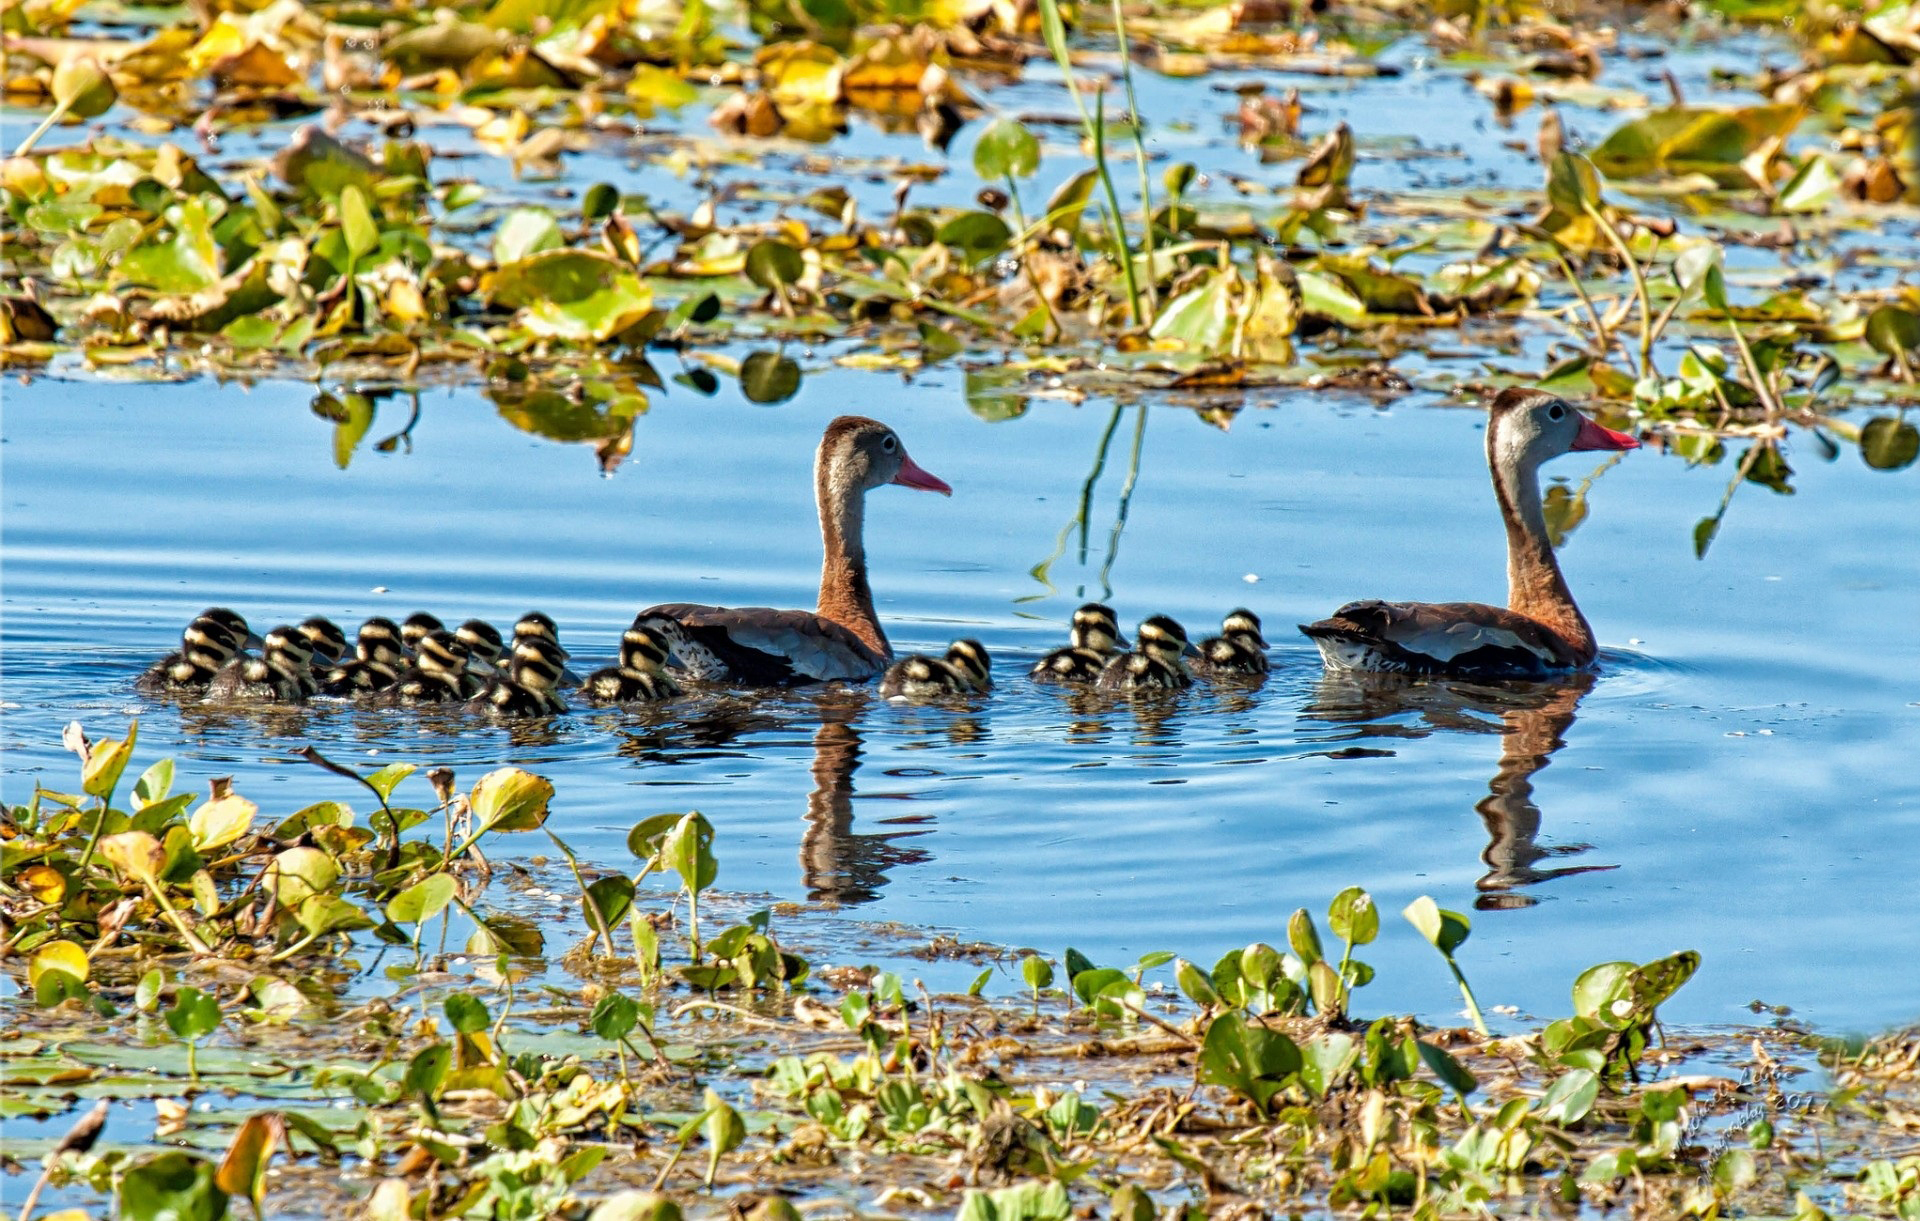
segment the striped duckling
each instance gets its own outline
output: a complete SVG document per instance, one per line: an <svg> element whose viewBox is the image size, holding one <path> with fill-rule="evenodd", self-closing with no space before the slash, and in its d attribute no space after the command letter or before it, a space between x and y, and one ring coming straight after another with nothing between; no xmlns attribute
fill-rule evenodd
<svg viewBox="0 0 1920 1221"><path fill-rule="evenodd" d="M517 640L514 646L508 674L496 676L469 706L500 716L535 716L565 713L568 709L556 690L564 665L565 655L558 645L545 638L534 636Z"/></svg>
<svg viewBox="0 0 1920 1221"><path fill-rule="evenodd" d="M1048 683L1091 683L1097 680L1110 659L1120 651L1120 634L1116 615L1110 607L1099 603L1086 603L1074 612L1069 632L1070 645L1044 656L1029 672L1033 681Z"/></svg>
<svg viewBox="0 0 1920 1221"><path fill-rule="evenodd" d="M282 625L266 633L260 657L241 654L229 661L214 677L208 687L208 698L214 700L260 700L284 703L299 703L315 692L312 671L312 649L306 637L295 628Z"/></svg>
<svg viewBox="0 0 1920 1221"><path fill-rule="evenodd" d="M623 633L617 665L594 671L582 681L582 695L590 702L598 704L653 702L672 698L682 692L680 686L664 667L672 653L667 637L655 627L637 621Z"/></svg>
<svg viewBox="0 0 1920 1221"><path fill-rule="evenodd" d="M981 642L968 638L954 641L941 659L919 654L910 655L893 664L884 674L880 686L881 695L890 698L918 699L982 693L991 688L990 657Z"/></svg>
<svg viewBox="0 0 1920 1221"><path fill-rule="evenodd" d="M1204 676L1245 676L1266 674L1270 668L1259 618L1248 609L1239 608L1230 612L1223 621L1221 635L1204 639L1198 645L1199 656L1192 662L1193 669Z"/></svg>
<svg viewBox="0 0 1920 1221"><path fill-rule="evenodd" d="M529 611L514 624L512 649L520 642L532 638L544 639L554 646L562 663L558 683L562 686L578 686L582 679L563 663L572 655L559 642L556 622L549 616L539 611Z"/></svg>
<svg viewBox="0 0 1920 1221"><path fill-rule="evenodd" d="M468 669L469 648L453 634L442 629L430 632L419 639L415 647L413 664L404 671L385 696L387 703L416 704L466 702L479 694L484 681Z"/></svg>
<svg viewBox="0 0 1920 1221"><path fill-rule="evenodd" d="M1149 690L1178 690L1190 686L1193 679L1183 659L1186 652L1191 648L1187 634L1180 624L1168 616L1155 615L1142 622L1138 630L1135 651L1111 659L1100 674L1098 684L1101 689L1130 691Z"/></svg>
<svg viewBox="0 0 1920 1221"><path fill-rule="evenodd" d="M194 618L182 632L180 649L159 660L136 680L136 688L144 692L157 693L204 690L219 671L236 657L249 641L251 632L244 618L232 610L222 607L209 607Z"/></svg>
<svg viewBox="0 0 1920 1221"><path fill-rule="evenodd" d="M478 668L492 669L505 664L506 645L500 632L490 623L476 618L465 621L454 632L455 637L469 648L470 664Z"/></svg>
<svg viewBox="0 0 1920 1221"><path fill-rule="evenodd" d="M386 690L397 682L400 672L407 667L408 661L399 626L388 618L376 616L365 621L357 631L354 657L330 669L320 687L321 693L337 696L356 697Z"/></svg>
<svg viewBox="0 0 1920 1221"><path fill-rule="evenodd" d="M312 667L317 683L335 666L339 664L349 648L349 643L343 631L330 619L315 615L303 621L294 629L307 640L312 652Z"/></svg>
<svg viewBox="0 0 1920 1221"><path fill-rule="evenodd" d="M433 633L446 631L445 625L438 617L426 612L417 612L405 619L400 626L400 632L402 643L410 656L416 655L422 641Z"/></svg>

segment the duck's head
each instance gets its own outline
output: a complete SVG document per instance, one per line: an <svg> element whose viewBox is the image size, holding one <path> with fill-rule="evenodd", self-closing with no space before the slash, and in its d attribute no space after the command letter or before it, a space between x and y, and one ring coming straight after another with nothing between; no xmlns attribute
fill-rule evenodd
<svg viewBox="0 0 1920 1221"><path fill-rule="evenodd" d="M990 658L987 651L979 641L968 637L954 641L945 654L945 661L975 688L985 688L990 682Z"/></svg>
<svg viewBox="0 0 1920 1221"><path fill-rule="evenodd" d="M404 662L406 653L399 626L390 619L383 617L374 617L365 621L357 630L355 650L357 658L363 662L394 666Z"/></svg>
<svg viewBox="0 0 1920 1221"><path fill-rule="evenodd" d="M516 639L512 654L511 673L514 681L531 690L546 691L553 689L558 683L564 670L566 655L555 643L542 637L533 636Z"/></svg>
<svg viewBox="0 0 1920 1221"><path fill-rule="evenodd" d="M313 649L307 637L297 628L286 625L273 627L263 638L262 649L267 663L275 668L290 671L302 671L310 668L313 658Z"/></svg>
<svg viewBox="0 0 1920 1221"><path fill-rule="evenodd" d="M816 458L816 475L838 498L849 499L889 483L951 496L951 486L914 463L894 429L874 419L858 416L840 416L826 427Z"/></svg>
<svg viewBox="0 0 1920 1221"><path fill-rule="evenodd" d="M494 660L503 653L505 645L502 635L494 626L484 620L470 619L460 625L454 632L455 637L466 644L473 656L487 660Z"/></svg>
<svg viewBox="0 0 1920 1221"><path fill-rule="evenodd" d="M1119 651L1121 637L1116 614L1110 606L1098 603L1087 603L1076 609L1071 620L1070 641L1074 647L1086 648L1104 654Z"/></svg>
<svg viewBox="0 0 1920 1221"><path fill-rule="evenodd" d="M308 641L316 665L331 666L337 663L347 650L348 642L344 633L332 620L316 615L305 620L295 629Z"/></svg>
<svg viewBox="0 0 1920 1221"><path fill-rule="evenodd" d="M671 651L667 640L651 626L635 625L624 631L619 651L621 668L648 673L660 673L665 666Z"/></svg>
<svg viewBox="0 0 1920 1221"><path fill-rule="evenodd" d="M415 648L415 663L423 670L445 674L457 674L464 670L470 654L468 646L453 634L443 629L431 632L420 638Z"/></svg>
<svg viewBox="0 0 1920 1221"><path fill-rule="evenodd" d="M1264 650L1268 645L1262 633L1261 622L1257 615L1245 608L1236 608L1224 618L1222 626L1222 636L1237 638L1252 646Z"/></svg>
<svg viewBox="0 0 1920 1221"><path fill-rule="evenodd" d="M402 642L409 651L417 650L422 640L432 633L445 631L445 627L442 621L432 614L425 612L417 612L403 620L400 630Z"/></svg>
<svg viewBox="0 0 1920 1221"><path fill-rule="evenodd" d="M1638 439L1605 427L1591 420L1563 398L1543 390L1511 386L1500 393L1491 404L1486 443L1491 464L1498 470L1513 471L1536 468L1542 463L1569 452L1583 450L1627 450L1640 447Z"/></svg>
<svg viewBox="0 0 1920 1221"><path fill-rule="evenodd" d="M1154 615L1143 621L1139 626L1137 638L1139 652L1157 660L1171 664L1178 663L1191 646L1186 631L1176 620L1164 615Z"/></svg>
<svg viewBox="0 0 1920 1221"><path fill-rule="evenodd" d="M551 617L541 612L533 611L522 616L514 625L513 634L516 646L522 640L533 638L545 639L559 649L559 655L563 660L571 655L563 648L559 648L557 625Z"/></svg>

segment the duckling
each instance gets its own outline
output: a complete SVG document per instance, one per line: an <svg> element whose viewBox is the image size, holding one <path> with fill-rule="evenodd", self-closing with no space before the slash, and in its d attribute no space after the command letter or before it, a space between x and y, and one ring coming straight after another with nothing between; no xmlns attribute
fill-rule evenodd
<svg viewBox="0 0 1920 1221"><path fill-rule="evenodd" d="M1114 610L1103 604L1088 602L1074 612L1070 628L1070 645L1044 656L1029 672L1034 681L1052 683L1090 683L1096 681L1110 658L1120 651L1120 634Z"/></svg>
<svg viewBox="0 0 1920 1221"><path fill-rule="evenodd" d="M215 700L263 700L286 703L300 702L315 691L312 676L312 649L305 636L293 627L283 625L272 629L264 639L262 657L238 655L220 669L208 686L208 698Z"/></svg>
<svg viewBox="0 0 1920 1221"><path fill-rule="evenodd" d="M514 646L509 676L496 676L469 706L499 716L536 716L563 713L568 710L555 689L563 668L563 652L552 641L535 636L518 640Z"/></svg>
<svg viewBox="0 0 1920 1221"><path fill-rule="evenodd" d="M593 672L582 683L582 694L590 702L603 704L649 702L672 698L681 692L680 686L664 668L671 652L665 636L652 627L636 624L623 633L618 665Z"/></svg>
<svg viewBox="0 0 1920 1221"><path fill-rule="evenodd" d="M236 656L250 639L251 632L244 618L226 607L209 607L194 618L183 631L181 648L158 661L136 680L136 689L151 693L203 690L217 673Z"/></svg>
<svg viewBox="0 0 1920 1221"><path fill-rule="evenodd" d="M462 702L474 698L481 691L482 680L466 668L470 650L455 635L442 629L431 632L419 639L414 652L415 663L404 671L384 697L385 703L412 704Z"/></svg>
<svg viewBox="0 0 1920 1221"><path fill-rule="evenodd" d="M961 639L952 643L944 656L938 659L919 654L910 655L897 662L886 671L881 681L880 692L884 697L916 699L984 692L991 686L990 659L983 645L972 639Z"/></svg>
<svg viewBox="0 0 1920 1221"><path fill-rule="evenodd" d="M1192 664L1197 673L1213 676L1240 676L1265 674L1271 669L1259 618L1248 609L1239 608L1230 612L1223 621L1221 635L1204 639L1198 644L1199 655Z"/></svg>
<svg viewBox="0 0 1920 1221"><path fill-rule="evenodd" d="M572 654L559 643L557 628L554 620L542 612L530 611L515 622L512 641L516 644L523 639L538 638L548 641L558 649L558 655L562 663L558 682L559 686L578 686L582 683L581 677L563 664Z"/></svg>
<svg viewBox="0 0 1920 1221"><path fill-rule="evenodd" d="M408 665L400 628L386 617L373 617L362 623L357 633L354 658L330 669L320 686L321 692L328 695L353 697L385 690L397 683L400 670Z"/></svg>
<svg viewBox="0 0 1920 1221"><path fill-rule="evenodd" d="M471 663L483 663L487 667L497 666L505 655L506 647L501 633L488 622L477 619L470 619L463 623L454 632L455 637L468 646Z"/></svg>
<svg viewBox="0 0 1920 1221"><path fill-rule="evenodd" d="M332 620L319 616L314 616L303 621L296 629L308 642L312 650L314 673L322 675L340 662L348 647L348 642L343 631Z"/></svg>
<svg viewBox="0 0 1920 1221"><path fill-rule="evenodd" d="M445 631L445 625L438 617L426 612L417 612L405 619L401 624L400 631L402 642L409 654L415 653L424 639L432 633Z"/></svg>
<svg viewBox="0 0 1920 1221"><path fill-rule="evenodd" d="M1155 615L1142 622L1138 631L1135 651L1110 659L1098 678L1098 687L1108 690L1178 690L1190 686L1193 680L1182 658L1191 646L1186 632L1178 622L1167 616Z"/></svg>

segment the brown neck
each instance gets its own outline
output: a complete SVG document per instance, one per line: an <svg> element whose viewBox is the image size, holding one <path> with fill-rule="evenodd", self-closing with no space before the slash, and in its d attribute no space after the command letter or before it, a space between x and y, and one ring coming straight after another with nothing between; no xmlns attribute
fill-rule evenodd
<svg viewBox="0 0 1920 1221"><path fill-rule="evenodd" d="M848 629L882 657L891 657L891 649L878 620L868 580L863 538L864 493L861 489L836 480L823 451L816 463L816 494L823 539L823 561L816 613Z"/></svg>
<svg viewBox="0 0 1920 1221"><path fill-rule="evenodd" d="M1541 623L1561 638L1571 651L1575 664L1584 665L1592 661L1596 648L1591 629L1573 600L1548 537L1536 469L1523 461L1501 459L1499 454L1490 454L1494 487L1499 500L1508 538L1509 609ZM1490 429L1489 449L1496 439Z"/></svg>

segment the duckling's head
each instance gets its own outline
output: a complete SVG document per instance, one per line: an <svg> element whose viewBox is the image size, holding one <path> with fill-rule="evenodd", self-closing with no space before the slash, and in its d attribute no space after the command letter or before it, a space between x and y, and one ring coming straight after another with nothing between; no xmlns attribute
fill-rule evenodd
<svg viewBox="0 0 1920 1221"><path fill-rule="evenodd" d="M495 661L503 654L505 647L501 633L488 622L477 619L469 619L458 627L454 633L455 637L466 645L474 658L489 662Z"/></svg>
<svg viewBox="0 0 1920 1221"><path fill-rule="evenodd" d="M407 650L416 650L420 644L428 635L445 630L443 622L433 615L425 612L418 612L404 619L400 629L401 638Z"/></svg>
<svg viewBox="0 0 1920 1221"><path fill-rule="evenodd" d="M330 666L338 662L346 651L348 643L344 633L335 623L324 617L316 616L304 620L296 629L306 640L311 648L316 664Z"/></svg>
<svg viewBox="0 0 1920 1221"><path fill-rule="evenodd" d="M415 649L416 662L422 670L450 674L458 674L464 669L470 653L468 646L453 634L444 630L438 630L421 637Z"/></svg>
<svg viewBox="0 0 1920 1221"><path fill-rule="evenodd" d="M545 639L557 647L559 645L557 627L554 620L543 612L533 611L524 615L515 623L513 633L516 643L524 639L535 638ZM559 655L564 659L571 655L562 648Z"/></svg>
<svg viewBox="0 0 1920 1221"><path fill-rule="evenodd" d="M1140 652L1156 659L1170 663L1178 662L1190 646L1187 633L1179 623L1170 617L1162 615L1155 615L1143 621L1138 630L1138 647Z"/></svg>
<svg viewBox="0 0 1920 1221"><path fill-rule="evenodd" d="M945 655L946 662L976 689L985 688L990 682L990 658L985 648L979 641L969 638L953 641Z"/></svg>
<svg viewBox="0 0 1920 1221"><path fill-rule="evenodd" d="M848 502L872 489L891 483L951 495L952 487L914 463L893 428L867 416L841 416L828 423L816 456L816 482L840 502Z"/></svg>
<svg viewBox="0 0 1920 1221"><path fill-rule="evenodd" d="M1257 615L1245 608L1236 608L1223 619L1222 636L1242 638L1246 643L1261 649L1267 648L1267 644L1262 633L1261 622Z"/></svg>
<svg viewBox="0 0 1920 1221"><path fill-rule="evenodd" d="M223 661L229 659L249 642L252 634L244 618L227 608L213 607L204 611L190 622L182 633L183 652L216 657Z"/></svg>
<svg viewBox="0 0 1920 1221"><path fill-rule="evenodd" d="M382 617L374 617L365 621L358 630L356 637L356 656L360 661L393 666L405 661L405 651L399 627L392 620Z"/></svg>
<svg viewBox="0 0 1920 1221"><path fill-rule="evenodd" d="M1121 638L1116 615L1110 606L1098 603L1086 603L1073 613L1070 632L1072 646L1091 649L1102 654L1118 651Z"/></svg>
<svg viewBox="0 0 1920 1221"><path fill-rule="evenodd" d="M511 672L514 681L530 689L543 691L552 689L558 683L563 672L566 655L555 643L542 637L535 636L517 639L513 648Z"/></svg>
<svg viewBox="0 0 1920 1221"><path fill-rule="evenodd" d="M619 654L621 666L626 669L657 674L664 668L670 654L670 647L664 637L651 627L637 625L627 629L623 635Z"/></svg>
<svg viewBox="0 0 1920 1221"><path fill-rule="evenodd" d="M313 650L308 638L297 628L282 624L270 630L263 639L263 653L268 664L276 668L294 671L309 669L312 663Z"/></svg>

